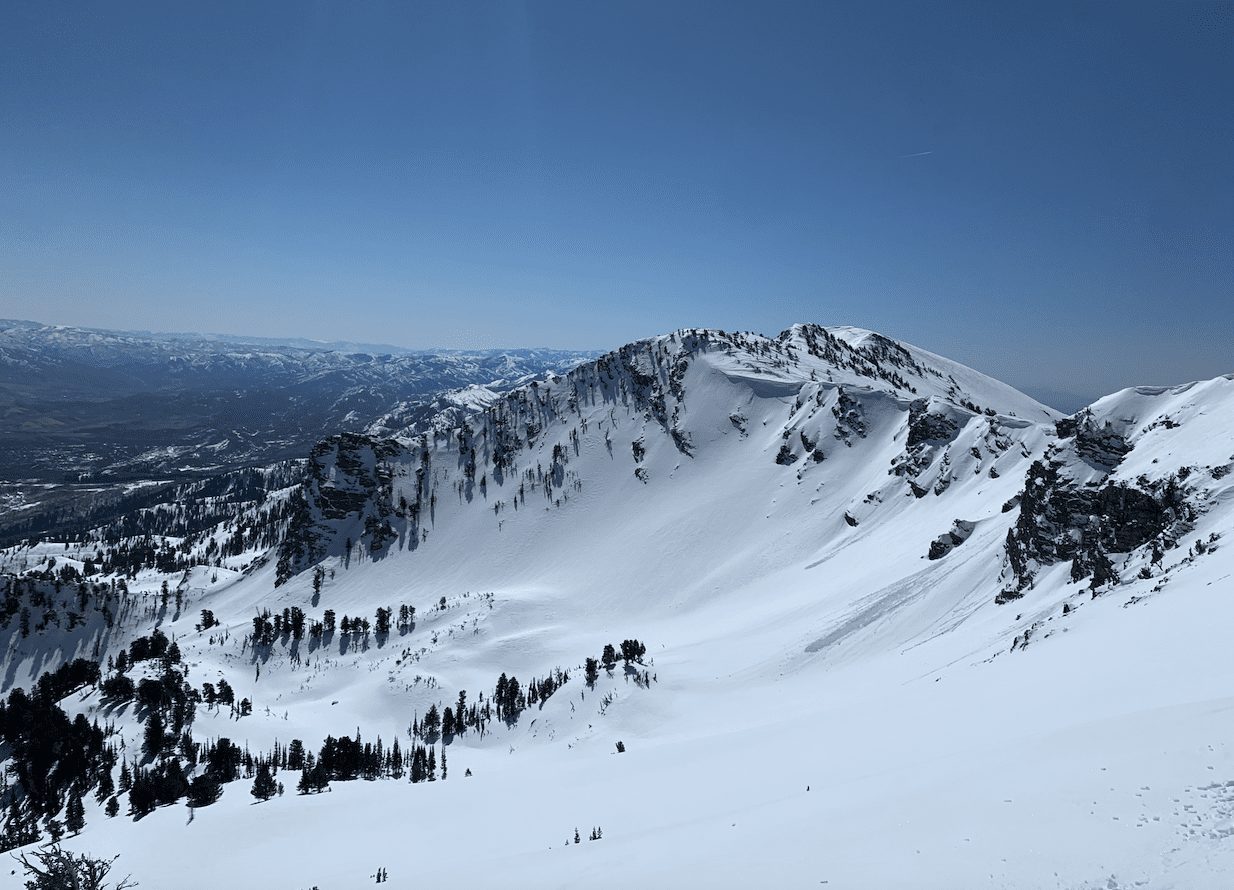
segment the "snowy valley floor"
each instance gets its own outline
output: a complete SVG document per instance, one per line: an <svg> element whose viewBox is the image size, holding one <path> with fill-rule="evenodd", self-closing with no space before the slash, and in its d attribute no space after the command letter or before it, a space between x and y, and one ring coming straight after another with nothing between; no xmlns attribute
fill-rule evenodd
<svg viewBox="0 0 1234 890"><path fill-rule="evenodd" d="M744 662L736 635L726 640L691 639L689 626L664 625L664 651L655 656L660 683L647 692L614 680L619 696L603 717L595 713L600 688L581 702L576 681L550 701L563 736L550 744L535 744L530 713L506 743L450 746L450 778L433 784L337 782L330 793L253 804L242 781L188 824L185 806L162 808L140 822L96 817L70 847L121 856L120 865L148 888L283 887L367 887L382 866L394 888L461 880L480 886L567 888L621 881L648 887L1221 887L1234 869L1234 701L1227 631L1232 608L1226 584L1212 577L1124 609L1120 593L1086 607L1065 632L988 661L950 648L949 635L907 650L834 664L796 664L781 677L773 664ZM823 657L785 650L785 666ZM592 826L602 827L602 840L586 840ZM567 844L577 826L584 841Z"/></svg>

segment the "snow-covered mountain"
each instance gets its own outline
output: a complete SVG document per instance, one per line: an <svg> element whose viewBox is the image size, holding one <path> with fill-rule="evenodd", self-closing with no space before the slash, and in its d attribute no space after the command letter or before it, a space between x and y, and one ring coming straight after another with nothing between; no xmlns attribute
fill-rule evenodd
<svg viewBox="0 0 1234 890"><path fill-rule="evenodd" d="M0 551L6 625L0 630L7 687L44 688L46 702L101 726L93 765L81 766L86 829L67 846L111 855L149 887L256 886L257 863L275 863L286 887L359 888L387 872L394 886L461 879L514 887L572 887L620 878L646 886L1015 887L1221 887L1234 869L1234 669L1227 654L1234 566L1224 540L1234 524L1234 378L1114 394L1067 419L1004 384L934 354L857 328L798 325L775 337L691 329L639 342L505 392L469 390L439 397L431 415L405 424L395 410L373 427L323 438L305 463L190 502L143 508L184 530L193 511L201 528L179 535L117 537L115 532ZM33 794L10 790L9 839L71 808L53 773ZM286 793L253 803L271 766ZM320 856L303 855L306 837L333 841ZM104 664L99 677L69 663L76 657ZM212 526L211 496L233 506ZM185 865L188 849L210 861L209 871ZM222 799L207 801L210 777L223 780ZM323 778L331 794L295 794ZM122 765L137 790L120 791Z"/></svg>
<svg viewBox="0 0 1234 890"><path fill-rule="evenodd" d="M107 331L0 320L0 414L5 422L0 434L0 544L34 535L61 535L125 515L128 509L177 498L176 486L284 460L301 459L319 438L350 430L391 436L441 412L440 400L453 390L459 411L545 374L563 371L596 354L556 350L414 351L383 347L361 352L356 345L183 334L175 335Z"/></svg>

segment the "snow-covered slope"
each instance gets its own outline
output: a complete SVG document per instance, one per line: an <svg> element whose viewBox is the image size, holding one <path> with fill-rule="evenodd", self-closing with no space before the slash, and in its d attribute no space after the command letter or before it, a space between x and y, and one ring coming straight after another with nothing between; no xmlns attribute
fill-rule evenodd
<svg viewBox="0 0 1234 890"><path fill-rule="evenodd" d="M435 742L450 764L446 782L336 781L329 795L286 795L255 805L244 780L207 808L162 807L136 822L87 801L87 829L68 846L112 854L147 887L258 886L276 878L288 887L359 888L385 868L395 886L459 879L461 862L481 885L566 888L618 878L646 886L1015 887L1219 887L1234 868L1234 670L1226 653L1234 569L1225 541L1234 520L1234 380L1115 394L1070 419L975 371L864 330L799 325L774 338L689 330L632 344L573 370L499 395L455 396L469 407L397 440L339 434L313 449L305 483L247 522L276 525L280 541L171 578L145 569L114 597L115 623L53 624L24 638L11 615L3 666L10 684L24 684L76 654L111 656L156 624L177 644L193 688L225 678L251 715L198 705L190 730L197 741L229 737L259 754L297 738L314 753L327 735L414 744L408 728L434 706L491 701L498 675L565 679L514 719ZM417 616L387 632L259 635L260 613L374 617L410 605ZM142 760L143 714L88 687L64 699L64 708L115 724L127 761ZM9 551L4 558L31 580L112 557L101 541ZM629 638L647 651L586 683L584 661ZM305 837L329 839L328 855L303 856ZM188 850L209 858L209 873L185 866Z"/></svg>

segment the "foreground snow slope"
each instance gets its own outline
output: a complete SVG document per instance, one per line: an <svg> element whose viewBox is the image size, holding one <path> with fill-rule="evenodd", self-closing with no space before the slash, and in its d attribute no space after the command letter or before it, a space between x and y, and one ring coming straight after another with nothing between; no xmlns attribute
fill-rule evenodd
<svg viewBox="0 0 1234 890"><path fill-rule="evenodd" d="M193 735L244 740L256 751L298 737L314 750L326 734L403 739L413 717L465 690L491 690L498 673L543 676L560 665L572 680L512 727L453 740L446 782L336 782L328 795L282 797L255 805L241 781L209 808L164 807L137 822L92 810L74 848L112 854L147 887L362 887L383 867L395 887L458 879L515 887L571 887L620 878L647 886L1012 887L1221 887L1234 871L1234 671L1227 653L1234 565L1225 543L1234 522L1234 380L1115 394L1069 422L1004 385L929 353L856 329L797 326L775 339L692 331L646 341L504 397L461 428L391 443L341 436L316 448L300 514L264 565L241 575L203 570L187 582L183 613L161 617L199 683L225 676L255 710L239 720L200 708ZM399 603L417 606L416 629L362 646L278 643L257 655L245 639L257 609L364 615ZM106 654L149 628L135 617L72 642L10 638L4 667L16 683L97 642ZM645 690L615 671L587 690L577 667L607 643L643 639L654 682ZM129 710L104 710L96 691L84 690L64 707L113 719L135 753L143 727ZM194 630L204 607L228 629ZM130 585L153 595L162 578L150 573ZM60 545L21 558L81 556Z"/></svg>

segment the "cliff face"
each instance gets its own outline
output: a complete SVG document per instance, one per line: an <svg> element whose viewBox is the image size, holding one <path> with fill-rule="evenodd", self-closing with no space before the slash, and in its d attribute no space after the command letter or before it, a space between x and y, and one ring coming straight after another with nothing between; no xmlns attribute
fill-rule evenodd
<svg viewBox="0 0 1234 890"><path fill-rule="evenodd" d="M843 463L865 462L887 476L861 507L897 494L919 498L942 495L957 478L1011 472L1039 446L1056 416L1033 400L968 368L864 330L798 325L773 338L708 330L688 330L629 344L562 375L550 375L484 401L466 415L452 405L396 441L347 434L326 439L315 448L279 554L279 583L325 558L362 544L370 554L383 554L396 540L402 550L426 544L438 497L451 492L463 506L482 501L498 518L524 507L531 493L557 509L608 469L578 461L581 454L595 450L632 455L631 475L643 484L657 484L650 454L666 446L681 459L700 462L766 460L783 468L798 485L809 479L822 486L831 473L822 467L837 447L853 452ZM734 433L743 444L740 457L719 451L718 443Z"/></svg>
<svg viewBox="0 0 1234 890"><path fill-rule="evenodd" d="M1056 424L1058 439L1028 470L1014 527L1008 531L1005 545L1009 582L998 596L1001 603L1022 597L1042 569L1069 560L1071 581L1087 581L1094 594L1134 578L1145 580L1158 574L1165 553L1194 528L1198 517L1223 497L1234 448L1223 418L1234 409L1234 380L1223 378L1171 388L1136 388L1117 393Z"/></svg>
<svg viewBox="0 0 1234 890"><path fill-rule="evenodd" d="M363 540L372 553L380 553L395 535L390 519L397 513L393 498L394 462L404 451L395 441L376 439L358 434L340 434L324 440L313 448L308 462L306 480L294 498L287 530L279 546L276 583L280 584L338 550L339 543L348 552L353 541Z"/></svg>

